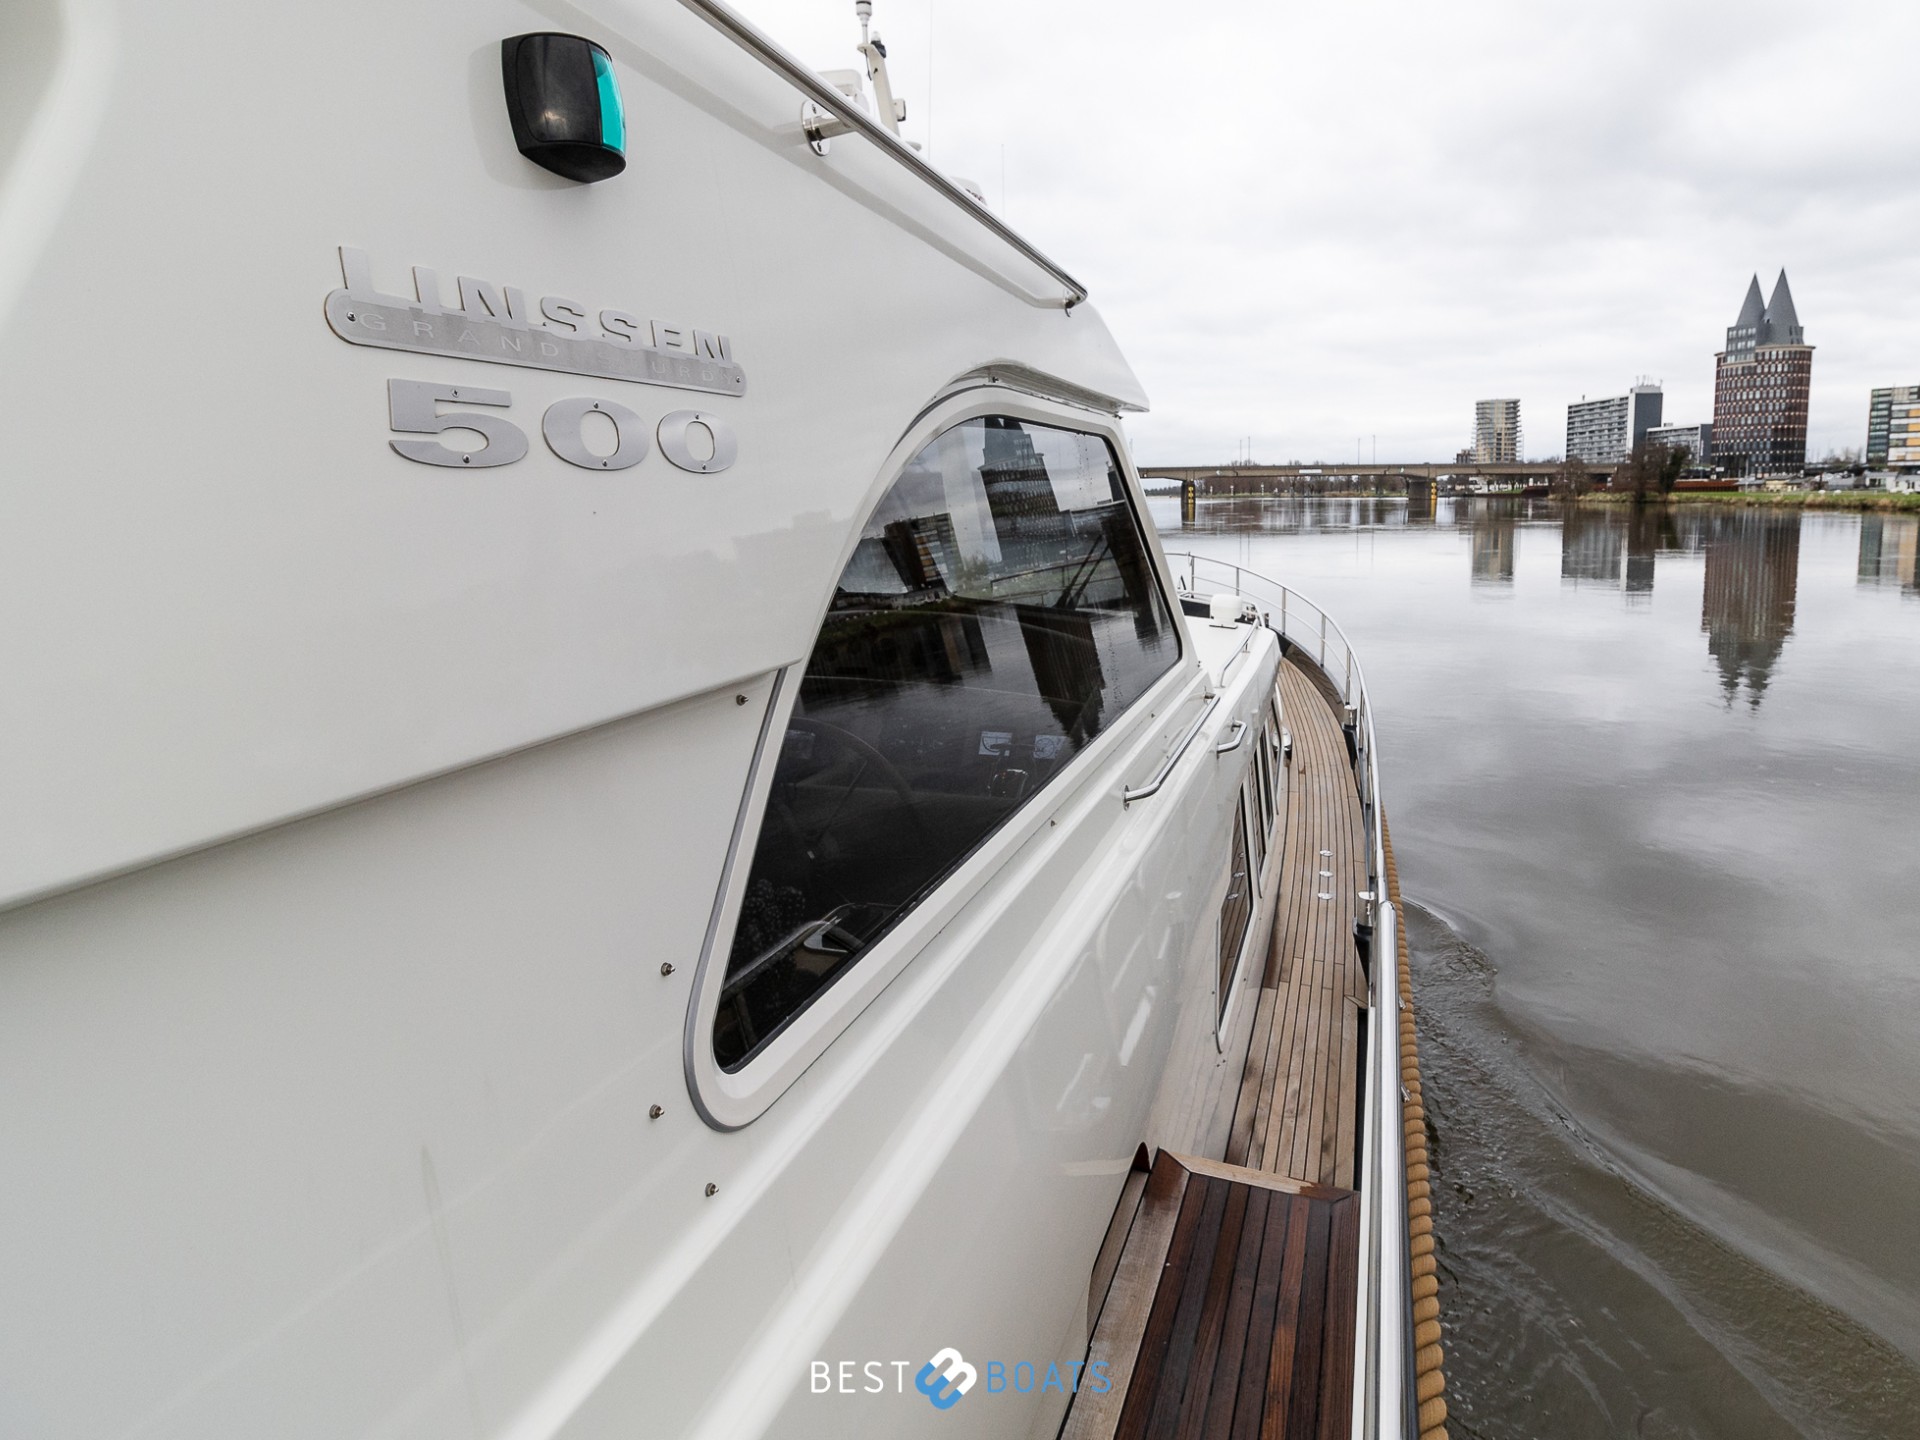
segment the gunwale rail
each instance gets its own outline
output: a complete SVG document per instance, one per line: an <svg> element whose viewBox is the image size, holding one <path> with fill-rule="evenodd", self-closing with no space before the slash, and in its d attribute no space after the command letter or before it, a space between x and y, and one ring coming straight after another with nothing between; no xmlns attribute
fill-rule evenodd
<svg viewBox="0 0 1920 1440"><path fill-rule="evenodd" d="M814 104L876 145L881 153L916 176L969 215L1068 291L1060 307L1069 313L1088 298L1088 289L1050 258L824 80L720 0L680 0L683 5L770 70L784 78Z"/></svg>

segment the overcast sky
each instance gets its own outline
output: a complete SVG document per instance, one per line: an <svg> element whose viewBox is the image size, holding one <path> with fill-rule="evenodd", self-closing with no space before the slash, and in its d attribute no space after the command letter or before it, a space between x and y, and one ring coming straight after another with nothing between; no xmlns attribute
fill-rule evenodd
<svg viewBox="0 0 1920 1440"><path fill-rule="evenodd" d="M1257 460L1344 458L1445 459L1468 440L1476 398L1519 396L1528 456L1560 454L1568 401L1621 393L1642 374L1664 382L1667 421L1711 420L1713 358L1756 270L1767 293L1784 265L1814 355L1810 455L1864 443L1869 388L1920 382L1920 114L1910 68L1920 53L1920 3L1908 0L1573 5L1559 1L1154 4L1125 0L876 0L874 26L887 42L895 88L909 103L907 130L945 170L978 180L996 209L1087 286L1153 399L1152 413L1129 422L1138 458L1153 463L1227 461L1248 435ZM856 67L853 0L735 0L748 17L817 69Z"/></svg>

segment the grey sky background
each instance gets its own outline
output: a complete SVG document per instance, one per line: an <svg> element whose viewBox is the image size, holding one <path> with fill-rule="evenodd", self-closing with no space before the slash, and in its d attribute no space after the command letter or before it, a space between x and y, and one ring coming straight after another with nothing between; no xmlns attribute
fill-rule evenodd
<svg viewBox="0 0 1920 1440"><path fill-rule="evenodd" d="M1248 435L1257 460L1447 459L1468 440L1476 398L1519 396L1527 456L1560 454L1568 401L1621 393L1641 375L1664 382L1668 422L1711 420L1713 358L1756 270L1767 293L1784 265L1814 354L1809 455L1864 445L1869 389L1920 382L1920 117L1907 71L1920 49L1920 4L1882 0L1574 5L1558 0L1171 5L1121 0L876 0L874 19L916 138L943 169L978 180L995 209L1087 285L1154 401L1129 427L1142 462L1230 461ZM853 0L734 0L746 16L815 68L856 68Z"/></svg>

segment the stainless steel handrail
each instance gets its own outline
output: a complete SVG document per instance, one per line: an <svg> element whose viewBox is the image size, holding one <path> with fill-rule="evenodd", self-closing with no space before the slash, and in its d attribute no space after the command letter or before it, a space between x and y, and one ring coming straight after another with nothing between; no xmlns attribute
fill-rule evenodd
<svg viewBox="0 0 1920 1440"><path fill-rule="evenodd" d="M1369 886L1375 920L1369 976L1369 1058L1363 1083L1364 1151L1361 1167L1361 1255L1352 1433L1359 1440L1408 1440L1417 1432L1410 1358L1413 1333L1402 1111L1398 931L1400 918L1387 896L1385 837L1371 706L1361 666L1346 634L1321 606L1284 584L1238 564L1188 552L1169 552L1169 561L1184 569L1189 594L1215 584L1263 607L1268 623L1293 646L1316 659L1351 714L1355 779L1365 813Z"/></svg>
<svg viewBox="0 0 1920 1440"><path fill-rule="evenodd" d="M1061 308L1070 311L1089 297L1086 287L854 104L847 97L718 0L680 0L683 5L768 67L794 85L806 98L879 147L880 152L913 173L1031 261L1069 292Z"/></svg>
<svg viewBox="0 0 1920 1440"><path fill-rule="evenodd" d="M1237 750L1244 741L1249 728L1246 722L1235 720L1230 728L1232 739L1215 746L1215 754L1226 754Z"/></svg>
<svg viewBox="0 0 1920 1440"><path fill-rule="evenodd" d="M1142 787L1122 791L1123 806L1128 806L1135 801L1151 797L1162 788L1173 769L1220 703L1222 695L1213 695L1198 717L1163 761L1151 779Z"/></svg>

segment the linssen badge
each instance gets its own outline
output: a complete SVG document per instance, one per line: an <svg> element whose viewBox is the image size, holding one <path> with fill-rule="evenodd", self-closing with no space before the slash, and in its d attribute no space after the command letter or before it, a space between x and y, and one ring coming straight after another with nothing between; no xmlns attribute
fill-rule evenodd
<svg viewBox="0 0 1920 1440"><path fill-rule="evenodd" d="M348 343L736 396L745 393L745 378L726 335L639 317L622 309L593 308L563 296L546 295L531 303L521 289L463 275L455 277L457 304L447 307L438 274L427 267L412 267L413 298L383 293L374 286L368 253L353 246L338 248L345 287L328 294L324 309L330 329Z"/></svg>

